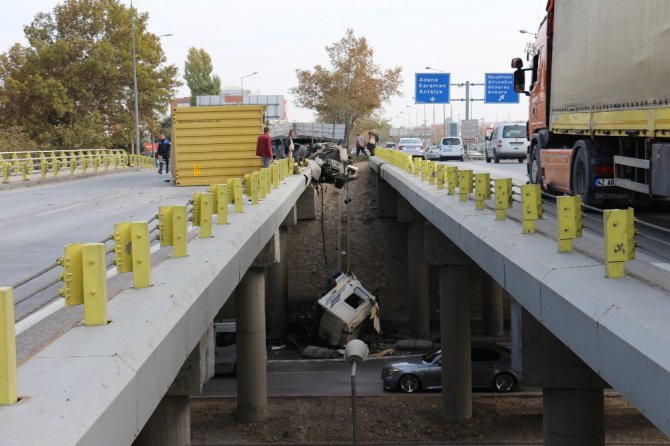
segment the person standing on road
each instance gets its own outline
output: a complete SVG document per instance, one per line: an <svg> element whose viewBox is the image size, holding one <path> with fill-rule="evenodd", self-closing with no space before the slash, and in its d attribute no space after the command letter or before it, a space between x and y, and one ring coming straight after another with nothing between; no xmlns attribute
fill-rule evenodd
<svg viewBox="0 0 670 446"><path fill-rule="evenodd" d="M256 151L256 156L261 157L262 161L262 167L269 167L273 157L272 142L269 134L270 130L270 127L264 127L263 134L258 137Z"/></svg>
<svg viewBox="0 0 670 446"><path fill-rule="evenodd" d="M157 148L156 155L157 157L161 156L164 161L166 175L169 171L170 149L171 149L170 140L166 138L162 132L159 137L159 140ZM160 174L164 173L162 171L163 163L158 163L159 167L158 173Z"/></svg>
<svg viewBox="0 0 670 446"><path fill-rule="evenodd" d="M362 151L363 153L364 154L365 154L365 150L366 142L365 137L360 133L358 133L356 137L356 156L359 156Z"/></svg>
<svg viewBox="0 0 670 446"><path fill-rule="evenodd" d="M375 136L372 132L368 132L368 137L367 148L370 153L370 156L374 156L375 152L376 144L376 140Z"/></svg>
<svg viewBox="0 0 670 446"><path fill-rule="evenodd" d="M290 130L290 131L287 138L285 142L285 151L287 158L293 158L293 154L295 147L294 142L295 136L295 132L294 130Z"/></svg>

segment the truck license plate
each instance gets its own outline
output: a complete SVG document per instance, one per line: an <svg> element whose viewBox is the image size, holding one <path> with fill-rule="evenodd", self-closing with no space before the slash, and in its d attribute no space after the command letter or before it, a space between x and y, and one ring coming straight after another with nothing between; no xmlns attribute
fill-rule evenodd
<svg viewBox="0 0 670 446"><path fill-rule="evenodd" d="M603 187L614 186L614 179L612 178L606 178L602 179L595 179L595 186L598 187Z"/></svg>

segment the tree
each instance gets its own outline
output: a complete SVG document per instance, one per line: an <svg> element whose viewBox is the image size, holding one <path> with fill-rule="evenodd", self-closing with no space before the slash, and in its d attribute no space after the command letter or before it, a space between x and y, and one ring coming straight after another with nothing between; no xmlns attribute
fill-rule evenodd
<svg viewBox="0 0 670 446"><path fill-rule="evenodd" d="M188 52L187 58L185 64L185 70L184 77L191 93L191 97L190 102L192 106L196 104L196 96L201 95L219 95L221 91L221 78L217 75L212 75L213 68L210 55L203 49L198 49L191 47Z"/></svg>
<svg viewBox="0 0 670 446"><path fill-rule="evenodd" d="M382 71L380 67L373 62L373 51L364 37L356 38L352 29L348 29L345 35L341 40L326 48L332 66L332 70L317 64L312 71L297 69L296 73L298 78L298 86L290 90L296 97L296 103L302 106L316 111L320 121L345 124L345 141L349 142L349 134L359 119L367 117L393 96L400 95L401 75L402 68L398 67Z"/></svg>
<svg viewBox="0 0 670 446"><path fill-rule="evenodd" d="M0 121L4 129L19 126L38 146L46 148L84 148L120 145L129 147L134 136L131 11L117 0L67 0L54 8L52 13L38 13L32 23L23 29L29 46L16 44L0 57ZM136 58L139 98L140 124L145 130L155 125L159 111L165 110L179 83L176 78L177 68L173 65L165 65L166 60L157 36L147 32L148 14L136 14Z"/></svg>
<svg viewBox="0 0 670 446"><path fill-rule="evenodd" d="M391 125L390 121L382 117L378 111L376 111L371 114L358 120L352 129L354 134L363 133L367 140L367 132L373 129L376 130L380 138L380 144L390 139L390 133Z"/></svg>

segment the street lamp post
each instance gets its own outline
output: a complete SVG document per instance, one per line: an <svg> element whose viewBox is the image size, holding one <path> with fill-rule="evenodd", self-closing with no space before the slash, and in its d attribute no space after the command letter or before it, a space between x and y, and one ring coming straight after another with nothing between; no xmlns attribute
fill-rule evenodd
<svg viewBox="0 0 670 446"><path fill-rule="evenodd" d="M241 77L241 95L242 99L241 100L243 104L244 89L243 86L243 79L254 75L259 73L257 71Z"/></svg>
<svg viewBox="0 0 670 446"><path fill-rule="evenodd" d="M415 113L415 126L418 126L418 117L417 108L412 106L406 105L407 109L408 108L414 109ZM411 119L410 121L410 127L411 125Z"/></svg>
<svg viewBox="0 0 670 446"><path fill-rule="evenodd" d="M537 34L526 30L524 29L522 29L518 31L522 34L526 34L533 35L534 38L537 38Z"/></svg>
<svg viewBox="0 0 670 446"><path fill-rule="evenodd" d="M364 362L367 359L369 352L368 346L362 341L358 339L353 339L346 344L345 349L345 360L352 365L351 376L352 415L352 427L353 445L358 446L358 426L357 413L356 390L356 376L357 364Z"/></svg>
<svg viewBox="0 0 670 446"><path fill-rule="evenodd" d="M404 117L403 119L407 119L406 126L407 124L407 127L408 135L404 135L408 137L410 132L409 129L411 125L411 124L408 112L402 111L399 113L405 116Z"/></svg>
<svg viewBox="0 0 670 446"><path fill-rule="evenodd" d="M135 141L136 143L135 154L140 154L140 143L139 120L138 93L136 59L135 30L135 15L132 0L130 3L131 13L131 24L132 46L132 65L133 75L134 97L134 106L135 128Z"/></svg>

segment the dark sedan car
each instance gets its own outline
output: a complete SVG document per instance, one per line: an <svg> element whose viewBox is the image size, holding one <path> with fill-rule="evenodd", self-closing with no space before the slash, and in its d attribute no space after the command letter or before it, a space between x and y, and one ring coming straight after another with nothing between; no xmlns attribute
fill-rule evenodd
<svg viewBox="0 0 670 446"><path fill-rule="evenodd" d="M441 389L441 350L405 362L393 363L385 366L382 372L383 385L385 390L398 390L409 393L421 390L428 390ZM508 350L502 346L493 344L473 344L471 349L472 367L472 384L474 388L492 388L501 393L510 392L517 385L518 377L511 368L511 358Z"/></svg>

